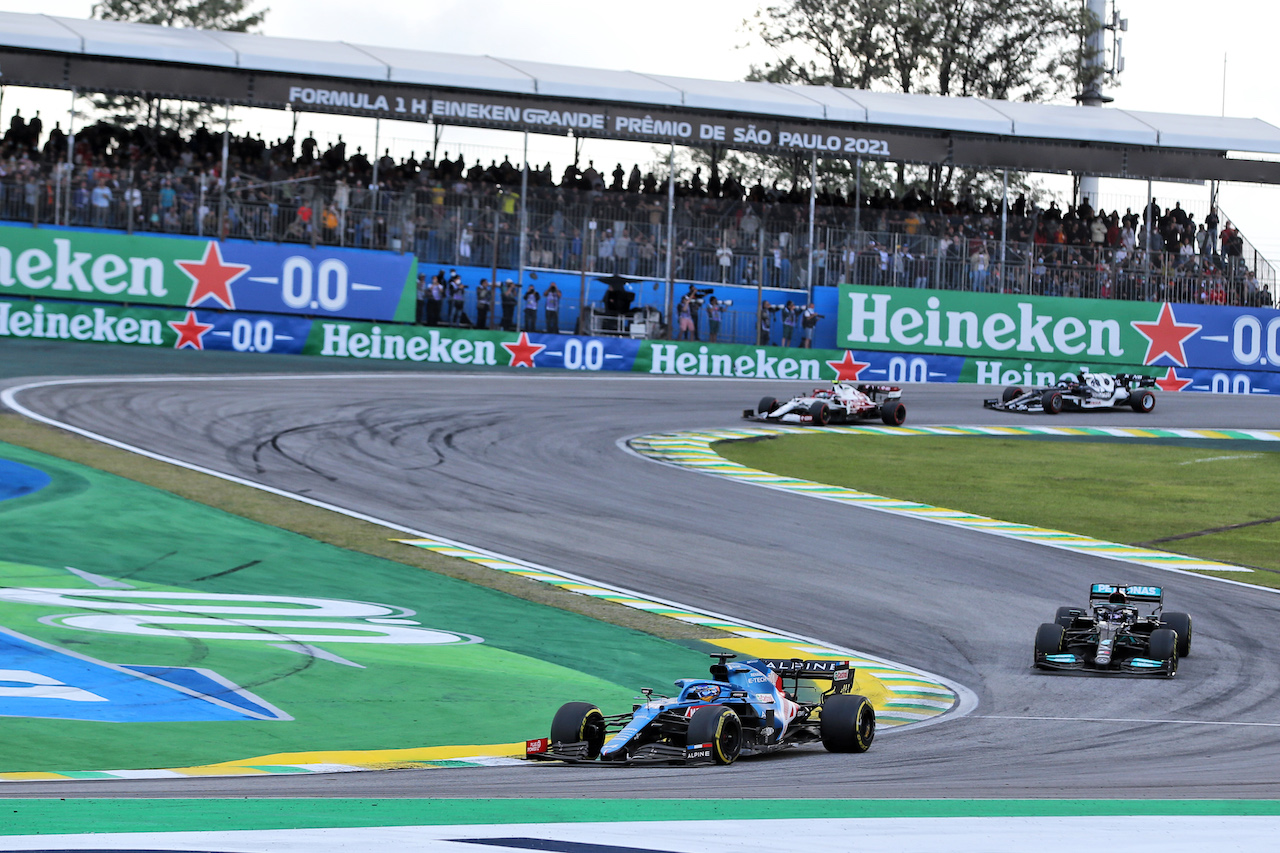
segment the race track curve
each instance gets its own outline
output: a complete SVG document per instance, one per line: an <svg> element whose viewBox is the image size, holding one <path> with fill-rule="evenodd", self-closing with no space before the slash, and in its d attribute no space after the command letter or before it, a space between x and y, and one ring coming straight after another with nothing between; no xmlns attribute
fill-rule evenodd
<svg viewBox="0 0 1280 853"><path fill-rule="evenodd" d="M937 725L887 734L866 755L836 756L811 747L724 768L505 767L267 777L38 783L6 786L4 796L784 797L1280 797L1280 676L1273 647L1280 595L1194 576L1182 576L750 486L656 464L619 449L619 439L652 432L741 426L740 412L764 394L798 391L784 383L526 375L400 374L198 379L58 385L26 390L19 401L45 416L199 465L547 566L881 656L942 675L973 690L980 704L972 714ZM1028 668L1034 630L1062 604L1079 603L1089 582L1114 580L1165 585L1169 606L1194 615L1195 649L1172 681L1045 676ZM1122 412L1060 415L1054 425L1276 428L1280 403L1263 398L1164 393L1151 416ZM907 388L908 424L1044 423L980 407L990 388L944 385Z"/></svg>

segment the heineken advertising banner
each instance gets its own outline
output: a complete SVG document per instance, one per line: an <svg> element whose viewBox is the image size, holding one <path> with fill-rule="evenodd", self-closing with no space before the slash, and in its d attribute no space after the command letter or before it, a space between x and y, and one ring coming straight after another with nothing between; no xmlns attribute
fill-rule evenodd
<svg viewBox="0 0 1280 853"><path fill-rule="evenodd" d="M1166 367L1185 375L1190 370L1280 372L1280 312L1275 309L976 293L956 291L841 285L836 344L858 349L953 355L995 362L1045 361L1110 370L1138 366L1148 373L1163 373Z"/></svg>
<svg viewBox="0 0 1280 853"><path fill-rule="evenodd" d="M320 357L459 366L630 372L673 377L740 378L819 384L829 381L971 383L986 385L1048 385L1098 361L1028 359L1019 357L963 356L876 350L814 350L794 348L444 328L311 319L302 317L195 309L8 299L0 297L0 338L12 337L137 345L178 349L314 355ZM1161 390L1280 395L1280 371L1212 369L1113 363L1106 369L1154 375ZM782 387L777 393L804 389Z"/></svg>
<svg viewBox="0 0 1280 853"><path fill-rule="evenodd" d="M154 305L380 320L412 321L415 307L416 257L371 251L242 241L144 235L88 230L0 226L0 294Z"/></svg>
<svg viewBox="0 0 1280 853"><path fill-rule="evenodd" d="M297 354L301 352L312 325L307 318L233 313L217 311L62 302L0 299L0 337L8 337L124 344L180 349Z"/></svg>

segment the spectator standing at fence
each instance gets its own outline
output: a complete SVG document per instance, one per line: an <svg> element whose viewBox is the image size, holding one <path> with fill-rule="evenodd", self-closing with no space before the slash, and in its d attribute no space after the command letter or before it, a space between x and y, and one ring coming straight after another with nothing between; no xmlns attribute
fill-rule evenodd
<svg viewBox="0 0 1280 853"><path fill-rule="evenodd" d="M544 295L545 300L543 304L544 314L544 331L551 334L559 334L559 313L562 293L553 281L548 287Z"/></svg>
<svg viewBox="0 0 1280 853"><path fill-rule="evenodd" d="M541 297L532 284L530 284L524 294L523 299L524 312L523 321L523 330L529 332L533 332L537 330L537 314L538 304Z"/></svg>
<svg viewBox="0 0 1280 853"><path fill-rule="evenodd" d="M722 306L717 298L713 295L709 297L706 308L708 320L708 341L714 343L718 341L718 335L720 330L722 315Z"/></svg>
<svg viewBox="0 0 1280 853"><path fill-rule="evenodd" d="M728 283L733 256L733 250L729 247L727 243L722 242L721 246L717 249L716 254L717 262L719 266L721 283Z"/></svg>
<svg viewBox="0 0 1280 853"><path fill-rule="evenodd" d="M427 325L427 311L428 289L425 273L419 273L417 278L416 293L417 306L416 317L419 324Z"/></svg>
<svg viewBox="0 0 1280 853"><path fill-rule="evenodd" d="M93 210L93 224L100 227L104 226L108 223L110 208L113 198L112 189L107 185L106 180L99 178L91 194L91 203Z"/></svg>
<svg viewBox="0 0 1280 853"><path fill-rule="evenodd" d="M485 278L481 278L476 293L476 314L475 329L487 329L489 315L493 304L494 292L494 286Z"/></svg>
<svg viewBox="0 0 1280 853"><path fill-rule="evenodd" d="M762 301L760 309L758 343L765 345L771 345L772 341L771 336L771 330L772 312L776 309L767 301Z"/></svg>
<svg viewBox="0 0 1280 853"><path fill-rule="evenodd" d="M469 261L472 256L472 245L474 238L473 223L469 222L461 229L459 237L458 254L460 259L464 261Z"/></svg>
<svg viewBox="0 0 1280 853"><path fill-rule="evenodd" d="M794 304L792 300L787 300L781 311L781 336L780 345L788 347L793 346L793 341L795 326L799 313L799 309Z"/></svg>
<svg viewBox="0 0 1280 853"><path fill-rule="evenodd" d="M970 272L971 290L978 292L985 292L988 275L989 258L983 242L979 241L970 257Z"/></svg>
<svg viewBox="0 0 1280 853"><path fill-rule="evenodd" d="M460 275L455 272L451 277L450 284L450 294L451 304L450 317L452 325L464 325L466 319L465 306L467 294L467 287Z"/></svg>
<svg viewBox="0 0 1280 853"><path fill-rule="evenodd" d="M443 271L439 271L433 276L427 289L426 326L436 326L440 325L441 308L444 301L446 284Z"/></svg>
<svg viewBox="0 0 1280 853"><path fill-rule="evenodd" d="M500 300L502 308L502 329L509 331L515 331L516 325L516 310L519 299L519 293L518 286L512 279L508 278L503 283L500 296Z"/></svg>

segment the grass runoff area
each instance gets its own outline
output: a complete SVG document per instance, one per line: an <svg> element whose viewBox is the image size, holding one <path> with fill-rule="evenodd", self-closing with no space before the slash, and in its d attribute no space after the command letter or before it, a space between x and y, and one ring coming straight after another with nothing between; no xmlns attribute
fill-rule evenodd
<svg viewBox="0 0 1280 853"><path fill-rule="evenodd" d="M1068 531L1104 540L1181 553L1263 570L1251 575L1214 573L1280 589L1280 518L1275 497L1280 475L1280 450L1262 442L1215 440L1159 441L1115 439L953 437L810 434L718 443L715 450L727 459L760 470L1015 522Z"/></svg>

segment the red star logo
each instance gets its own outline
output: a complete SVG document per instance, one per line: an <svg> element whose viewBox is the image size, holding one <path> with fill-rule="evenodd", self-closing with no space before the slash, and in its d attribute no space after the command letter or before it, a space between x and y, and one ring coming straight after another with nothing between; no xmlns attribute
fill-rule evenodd
<svg viewBox="0 0 1280 853"><path fill-rule="evenodd" d="M181 349L188 346L197 350L203 350L202 339L204 334L213 328L213 324L200 323L196 318L194 311L188 311L186 317L182 322L168 321L168 325L178 334L179 338L174 348Z"/></svg>
<svg viewBox="0 0 1280 853"><path fill-rule="evenodd" d="M527 332L521 332L519 339L516 343L502 343L502 345L510 354L509 366L515 367L524 366L534 368L533 359L537 354L546 349L545 345L530 343Z"/></svg>
<svg viewBox="0 0 1280 853"><path fill-rule="evenodd" d="M1203 327L1198 324L1185 324L1177 323L1170 303L1163 303L1158 322L1152 323L1131 322L1132 326L1150 342L1142 364L1148 365L1153 363L1162 356L1167 355L1180 366L1187 367L1187 362L1182 342L1196 334Z"/></svg>
<svg viewBox="0 0 1280 853"><path fill-rule="evenodd" d="M1170 366L1165 375L1156 379L1156 386L1165 391L1180 391L1190 385L1193 380L1178 377L1174 368Z"/></svg>
<svg viewBox="0 0 1280 853"><path fill-rule="evenodd" d="M192 261L175 261L174 263L192 279L193 285L186 303L189 307L198 305L207 298L213 298L227 309L235 309L235 304L230 289L230 284L251 268L250 265L223 263L218 242L210 241L207 245L203 260L198 262Z"/></svg>
<svg viewBox="0 0 1280 853"><path fill-rule="evenodd" d="M834 381L857 381L862 370L870 366L869 363L860 363L854 359L851 351L846 350L843 358L839 361L830 361L826 362L837 374Z"/></svg>

